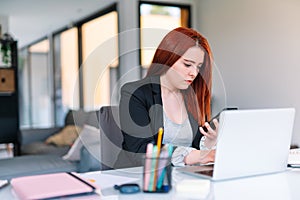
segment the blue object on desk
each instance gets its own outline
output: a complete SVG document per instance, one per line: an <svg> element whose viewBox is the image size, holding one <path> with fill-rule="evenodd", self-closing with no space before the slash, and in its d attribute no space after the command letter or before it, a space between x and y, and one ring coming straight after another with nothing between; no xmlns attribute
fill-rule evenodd
<svg viewBox="0 0 300 200"><path fill-rule="evenodd" d="M115 185L114 188L115 189L120 191L120 193L129 194L131 194L140 192L140 188L138 184L123 184L121 185Z"/></svg>

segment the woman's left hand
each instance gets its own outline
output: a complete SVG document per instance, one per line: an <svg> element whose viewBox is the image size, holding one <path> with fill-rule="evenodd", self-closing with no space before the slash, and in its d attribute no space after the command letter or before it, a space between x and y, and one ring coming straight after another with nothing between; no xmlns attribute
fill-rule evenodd
<svg viewBox="0 0 300 200"><path fill-rule="evenodd" d="M217 141L218 131L219 124L217 119L214 119L213 122L216 128L214 129L210 126L208 122L205 122L204 126L206 127L208 131L207 132L201 127L199 128L201 133L206 137L204 143L205 147L207 147L209 149L213 148L216 144Z"/></svg>
<svg viewBox="0 0 300 200"><path fill-rule="evenodd" d="M184 162L186 165L201 164L205 164L214 162L215 158L215 150L193 150L184 158Z"/></svg>

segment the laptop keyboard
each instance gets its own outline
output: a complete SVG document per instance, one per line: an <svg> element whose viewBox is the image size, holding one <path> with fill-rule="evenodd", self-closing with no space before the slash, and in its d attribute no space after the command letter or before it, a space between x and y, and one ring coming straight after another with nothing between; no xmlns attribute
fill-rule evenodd
<svg viewBox="0 0 300 200"><path fill-rule="evenodd" d="M203 170L199 171L195 171L195 173L196 173L208 176L212 177L213 175L213 170Z"/></svg>
<svg viewBox="0 0 300 200"><path fill-rule="evenodd" d="M288 164L291 165L299 165L300 168L300 148L296 148L298 149L291 149L289 155L288 160Z"/></svg>

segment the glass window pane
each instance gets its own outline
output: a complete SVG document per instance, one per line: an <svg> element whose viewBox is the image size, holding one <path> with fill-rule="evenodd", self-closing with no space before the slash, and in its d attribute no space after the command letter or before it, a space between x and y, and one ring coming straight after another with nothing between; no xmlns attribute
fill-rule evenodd
<svg viewBox="0 0 300 200"><path fill-rule="evenodd" d="M32 53L48 53L49 51L49 42L48 40L44 40L40 42L33 45L29 47L29 51Z"/></svg>
<svg viewBox="0 0 300 200"><path fill-rule="evenodd" d="M55 77L54 75L55 99L55 119L56 125L60 126L64 125L65 116L69 109L79 109L79 102L78 71L79 67L78 62L78 28L72 28L54 36L54 69Z"/></svg>
<svg viewBox="0 0 300 200"><path fill-rule="evenodd" d="M78 68L78 34L77 27L69 30L62 33L61 36L61 64L62 96L62 102L63 106L73 109L79 109L79 88L78 83L79 85Z"/></svg>
<svg viewBox="0 0 300 200"><path fill-rule="evenodd" d="M188 26L189 22L189 10L185 8L182 8L178 6L169 6L150 4L142 3L140 6L140 17L141 39L141 64L143 68L148 68L148 67L152 60L155 50L166 33L175 28L181 26ZM151 38L151 40L148 39Z"/></svg>
<svg viewBox="0 0 300 200"><path fill-rule="evenodd" d="M50 127L54 124L53 119L52 102L51 87L50 83L52 78L48 64L49 48L49 40L45 40L41 42L34 45L29 48L30 70L30 78L31 100L31 109L32 123L32 127Z"/></svg>
<svg viewBox="0 0 300 200"><path fill-rule="evenodd" d="M118 31L117 26L117 12L114 11L107 14L86 23L82 27L82 43L83 61L83 65L81 66L83 75L83 92L84 110L94 110L98 109L101 105L110 103L110 67L114 67L118 66L118 42L117 35Z"/></svg>
<svg viewBox="0 0 300 200"><path fill-rule="evenodd" d="M18 69L19 75L19 81L18 79L19 85L19 99L20 105L19 103L20 115L20 128L29 128L31 124L30 107L31 109L30 99L29 80L29 72L28 57L28 53L27 49L23 49L25 50L19 51L19 71Z"/></svg>

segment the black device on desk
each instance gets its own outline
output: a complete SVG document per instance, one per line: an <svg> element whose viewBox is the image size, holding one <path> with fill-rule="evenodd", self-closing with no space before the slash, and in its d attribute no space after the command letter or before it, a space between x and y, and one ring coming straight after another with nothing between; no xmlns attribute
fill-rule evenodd
<svg viewBox="0 0 300 200"><path fill-rule="evenodd" d="M221 112L228 110L238 110L238 108L236 107L227 107L223 109L218 113L218 114L211 118L212 119L208 122L211 128L214 129L216 128L213 122L214 119L217 119L219 122L219 119ZM202 126L203 130L206 132L209 130L204 126Z"/></svg>

